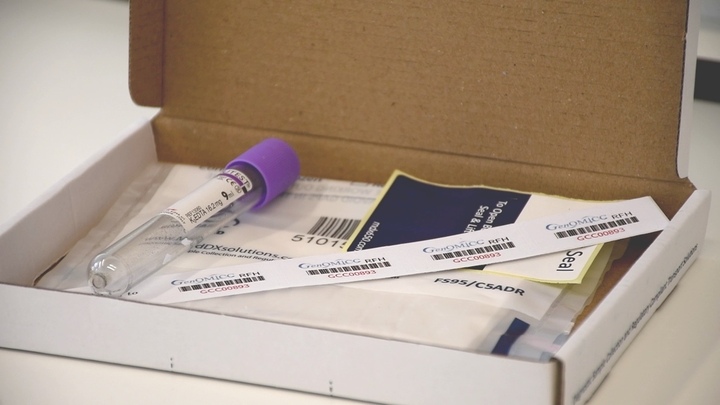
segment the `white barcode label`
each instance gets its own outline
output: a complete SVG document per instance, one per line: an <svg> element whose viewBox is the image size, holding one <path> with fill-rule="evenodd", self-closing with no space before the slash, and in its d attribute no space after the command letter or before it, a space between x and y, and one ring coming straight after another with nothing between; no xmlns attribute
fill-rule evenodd
<svg viewBox="0 0 720 405"><path fill-rule="evenodd" d="M431 255L432 260L437 260L454 259L464 257L480 255L489 255L486 257L499 257L500 255L499 251L515 248L515 244L510 240L500 243L474 248L459 250Z"/></svg>
<svg viewBox="0 0 720 405"><path fill-rule="evenodd" d="M129 299L164 304L284 288L319 285L402 276L463 268L503 262L576 249L662 230L669 221L650 197L596 205L589 208L469 233L391 246L387 246L364 250L267 262L211 268L183 274L179 281L180 273L159 276L137 286L131 294L122 296ZM236 285L211 286L207 288L197 287L184 291L178 291L177 285L192 285L194 280L202 279L215 281L219 274L252 274L263 278L262 282L243 283L241 288ZM562 276L553 268L539 268L535 279L552 282Z"/></svg>
<svg viewBox="0 0 720 405"><path fill-rule="evenodd" d="M345 273L361 271L368 270L373 270L377 269L390 267L392 265L386 261L379 261L381 262L368 263L356 264L347 266L331 267L308 270L305 271L309 275L326 275L340 273Z"/></svg>
<svg viewBox="0 0 720 405"><path fill-rule="evenodd" d="M619 218L615 220L581 227L569 229L565 231L556 232L555 235L557 239L563 238L588 234L590 233L604 231L639 222L636 216L630 216L626 218Z"/></svg>
<svg viewBox="0 0 720 405"><path fill-rule="evenodd" d="M246 284L254 282L265 281L264 277L260 275L248 276L231 279L215 281L209 281L180 286L178 289L181 292L187 292L201 290L208 290L214 288L223 288L230 287L230 289L242 288Z"/></svg>
<svg viewBox="0 0 720 405"><path fill-rule="evenodd" d="M345 240L349 238L360 223L360 219L351 219L323 216L316 222L312 228L307 231L307 234L317 236Z"/></svg>

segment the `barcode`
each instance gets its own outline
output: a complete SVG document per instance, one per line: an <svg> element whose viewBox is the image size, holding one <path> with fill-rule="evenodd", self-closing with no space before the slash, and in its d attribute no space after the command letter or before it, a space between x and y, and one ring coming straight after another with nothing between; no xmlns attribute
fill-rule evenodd
<svg viewBox="0 0 720 405"><path fill-rule="evenodd" d="M469 249L465 250L461 250L438 254L431 255L432 260L441 260L462 257L474 255L479 254L490 253L509 249L517 247L513 242L505 242L486 246Z"/></svg>
<svg viewBox="0 0 720 405"><path fill-rule="evenodd" d="M307 233L313 235L337 239L347 240L352 234L361 221L357 219L348 219L322 216Z"/></svg>
<svg viewBox="0 0 720 405"><path fill-rule="evenodd" d="M581 235L592 232L596 232L600 231L614 228L633 223L639 222L639 220L634 216L626 218L613 220L608 222L591 225L584 227L566 230L554 233L557 239Z"/></svg>
<svg viewBox="0 0 720 405"><path fill-rule="evenodd" d="M262 276L258 275L259 276L254 276L244 277L236 279L225 280L210 282L196 284L178 287L179 291L182 292L194 291L204 289L218 287L228 286L241 284L245 284L253 282L263 281L266 279Z"/></svg>
<svg viewBox="0 0 720 405"><path fill-rule="evenodd" d="M340 273L384 268L391 266L389 262L385 261L381 262L368 263L356 265L335 267L319 269L308 270L305 272L309 275L325 275L333 273Z"/></svg>

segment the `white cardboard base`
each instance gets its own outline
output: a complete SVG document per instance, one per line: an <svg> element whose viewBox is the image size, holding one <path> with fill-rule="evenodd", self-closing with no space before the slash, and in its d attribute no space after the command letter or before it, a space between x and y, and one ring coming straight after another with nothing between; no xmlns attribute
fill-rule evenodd
<svg viewBox="0 0 720 405"><path fill-rule="evenodd" d="M709 192L696 191L669 225L610 294L573 334L557 356L558 361L537 363L386 340L118 300L28 287L102 216L111 203L145 165L155 160L152 132L148 123L132 129L120 142L89 161L0 231L0 326L0 346L11 348L244 382L370 401L398 403L573 403L586 401L642 326L678 282L697 254L703 239L709 208Z"/></svg>

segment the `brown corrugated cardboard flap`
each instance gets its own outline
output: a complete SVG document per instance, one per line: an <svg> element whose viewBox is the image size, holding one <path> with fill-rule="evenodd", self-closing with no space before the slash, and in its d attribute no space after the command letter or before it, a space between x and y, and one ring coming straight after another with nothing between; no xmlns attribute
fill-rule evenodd
<svg viewBox="0 0 720 405"><path fill-rule="evenodd" d="M671 216L694 188L687 180L678 178L676 164L686 28L687 2L671 0L634 0L620 4L601 1L496 1L472 2L404 1L219 1L143 0L131 4L131 93L139 104L163 106L155 122L161 159L219 165L265 135L284 137L300 151L304 175L383 182L395 167L431 180L460 184L481 184L592 199L624 198L651 194Z"/></svg>

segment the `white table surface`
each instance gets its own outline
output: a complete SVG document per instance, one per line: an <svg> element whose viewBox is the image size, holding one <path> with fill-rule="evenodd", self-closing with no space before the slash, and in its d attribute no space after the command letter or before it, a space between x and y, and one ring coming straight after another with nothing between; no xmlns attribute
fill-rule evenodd
<svg viewBox="0 0 720 405"><path fill-rule="evenodd" d="M156 110L134 106L127 92L127 2L115 0L0 0L0 222L7 220L92 154L106 145L124 129L139 119L151 117ZM591 400L590 404L720 404L720 223L718 202L713 203L706 244L698 259L673 293L648 323ZM225 404L248 403L350 403L342 400L242 384L4 349L0 349L0 405L23 404L109 404L202 403ZM697 187L720 193L720 104L695 102L690 177ZM701 36L702 49L720 49L720 36L710 29L711 35Z"/></svg>

